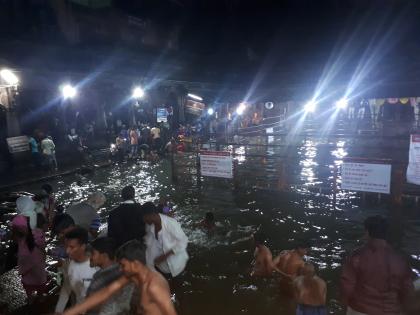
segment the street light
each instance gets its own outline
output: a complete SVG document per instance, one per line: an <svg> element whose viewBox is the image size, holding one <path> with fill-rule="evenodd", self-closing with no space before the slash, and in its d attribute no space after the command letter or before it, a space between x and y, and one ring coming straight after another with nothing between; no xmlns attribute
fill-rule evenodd
<svg viewBox="0 0 420 315"><path fill-rule="evenodd" d="M4 69L0 71L0 75L3 80L9 85L11 85L13 86L18 84L19 83L19 79L18 78L11 70L7 69Z"/></svg>
<svg viewBox="0 0 420 315"><path fill-rule="evenodd" d="M348 100L345 98L343 98L339 100L335 103L337 109L346 109L348 105Z"/></svg>
<svg viewBox="0 0 420 315"><path fill-rule="evenodd" d="M133 90L132 94L132 98L137 99L139 99L143 97L145 93L143 89L140 87L135 87Z"/></svg>
<svg viewBox="0 0 420 315"><path fill-rule="evenodd" d="M246 109L246 104L244 103L240 103L236 110L236 112L238 115L242 115Z"/></svg>
<svg viewBox="0 0 420 315"><path fill-rule="evenodd" d="M316 102L312 100L307 103L306 103L304 107L304 111L307 113L313 113L316 109L317 104L316 103Z"/></svg>
<svg viewBox="0 0 420 315"><path fill-rule="evenodd" d="M198 101L202 101L203 99L203 98L194 94L189 93L187 94L188 96L189 97Z"/></svg>
<svg viewBox="0 0 420 315"><path fill-rule="evenodd" d="M213 108L209 108L207 112L209 116L212 116L214 113L214 109Z"/></svg>
<svg viewBox="0 0 420 315"><path fill-rule="evenodd" d="M66 99L72 98L76 96L77 92L76 88L72 86L69 84L64 84L61 89L63 98Z"/></svg>

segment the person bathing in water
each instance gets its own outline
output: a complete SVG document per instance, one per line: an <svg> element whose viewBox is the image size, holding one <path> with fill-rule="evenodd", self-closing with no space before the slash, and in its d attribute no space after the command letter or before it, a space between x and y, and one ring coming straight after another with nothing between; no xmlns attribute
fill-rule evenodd
<svg viewBox="0 0 420 315"><path fill-rule="evenodd" d="M293 282L296 302L298 303L296 311L296 315L327 315L326 304L326 300L327 286L325 281L316 275L314 264L309 263L305 263L300 271L301 275L295 278Z"/></svg>
<svg viewBox="0 0 420 315"><path fill-rule="evenodd" d="M277 269L273 262L272 254L269 248L265 244L267 240L265 235L260 232L253 234L254 242L255 242L254 261L253 268L250 276L261 277L268 277L272 276L273 271Z"/></svg>
<svg viewBox="0 0 420 315"><path fill-rule="evenodd" d="M168 283L164 277L159 273L150 269L146 265L146 256L144 244L137 240L133 240L126 243L120 247L117 253L117 257L122 271L124 275L106 287L94 293L87 298L83 302L64 312L63 315L72 315L83 314L87 311L104 303L114 294L119 291L129 283L132 282L138 287L140 292L137 313L144 315L177 315L176 311L172 302Z"/></svg>
<svg viewBox="0 0 420 315"><path fill-rule="evenodd" d="M201 228L207 231L207 232L211 232L215 230L216 228L215 220L214 215L212 212L207 212L204 219L196 225L196 227Z"/></svg>
<svg viewBox="0 0 420 315"><path fill-rule="evenodd" d="M274 260L274 263L277 268L286 274L295 279L299 274L300 270L305 266L304 256L307 255L308 251L310 248L310 244L307 242L301 242L296 245L294 249L281 252Z"/></svg>
<svg viewBox="0 0 420 315"><path fill-rule="evenodd" d="M279 279L280 283L280 287L283 294L291 297L294 295L293 286L293 280L298 277L305 264L304 257L308 252L310 245L306 242L299 242L293 250L282 251L274 260L273 263L277 269L281 272L282 277Z"/></svg>

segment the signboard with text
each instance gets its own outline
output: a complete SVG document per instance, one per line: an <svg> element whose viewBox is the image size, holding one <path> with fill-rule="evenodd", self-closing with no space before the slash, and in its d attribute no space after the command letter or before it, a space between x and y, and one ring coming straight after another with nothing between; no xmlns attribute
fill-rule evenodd
<svg viewBox="0 0 420 315"><path fill-rule="evenodd" d="M391 164L369 162L359 161L355 160L355 161L350 160L348 161L344 161L341 167L341 172L342 178L341 189L388 194L390 193L391 177Z"/></svg>
<svg viewBox="0 0 420 315"><path fill-rule="evenodd" d="M231 156L229 152L213 151L200 151L200 163L201 175L205 176L225 178L229 179L233 178L233 161Z"/></svg>
<svg viewBox="0 0 420 315"><path fill-rule="evenodd" d="M157 108L157 123L162 122L166 123L167 121L167 119L168 113L166 108Z"/></svg>
<svg viewBox="0 0 420 315"><path fill-rule="evenodd" d="M407 182L413 184L420 185L420 135L411 135L410 139L409 156L409 163L407 169L407 175L406 173Z"/></svg>
<svg viewBox="0 0 420 315"><path fill-rule="evenodd" d="M17 137L11 137L6 139L8 145L9 151L11 154L28 151L30 150L29 144L29 140L27 136L19 136Z"/></svg>

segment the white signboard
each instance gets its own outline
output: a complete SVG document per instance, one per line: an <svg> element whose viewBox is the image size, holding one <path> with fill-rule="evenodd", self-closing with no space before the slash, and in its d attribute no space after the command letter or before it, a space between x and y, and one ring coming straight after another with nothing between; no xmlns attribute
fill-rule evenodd
<svg viewBox="0 0 420 315"><path fill-rule="evenodd" d="M16 137L11 137L6 139L8 144L9 152L13 154L16 153L28 151L30 150L29 144L29 140L27 136L20 136Z"/></svg>
<svg viewBox="0 0 420 315"><path fill-rule="evenodd" d="M231 156L229 152L211 151L200 151L200 157L201 175L206 176L214 177L229 178L229 179L233 178L233 161Z"/></svg>
<svg viewBox="0 0 420 315"><path fill-rule="evenodd" d="M342 180L341 187L342 189L358 191L382 193L385 194L390 194L391 172L391 165L385 164L350 162L343 162L341 170Z"/></svg>
<svg viewBox="0 0 420 315"><path fill-rule="evenodd" d="M408 184L409 183L420 185L420 135L411 135L410 139L409 158L409 162L406 176Z"/></svg>

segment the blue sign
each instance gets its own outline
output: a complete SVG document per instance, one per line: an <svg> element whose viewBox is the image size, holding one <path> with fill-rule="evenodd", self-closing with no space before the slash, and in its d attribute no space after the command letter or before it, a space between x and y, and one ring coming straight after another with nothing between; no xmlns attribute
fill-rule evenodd
<svg viewBox="0 0 420 315"><path fill-rule="evenodd" d="M157 108L157 120L158 124L160 122L165 122L166 124L167 120L167 115L168 117L167 109L165 108Z"/></svg>

